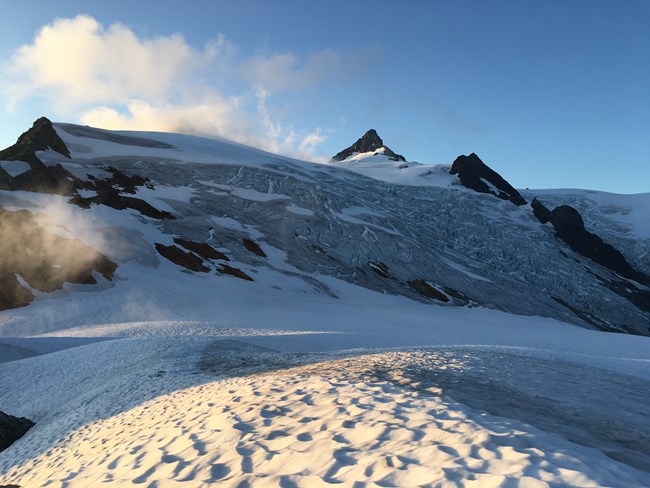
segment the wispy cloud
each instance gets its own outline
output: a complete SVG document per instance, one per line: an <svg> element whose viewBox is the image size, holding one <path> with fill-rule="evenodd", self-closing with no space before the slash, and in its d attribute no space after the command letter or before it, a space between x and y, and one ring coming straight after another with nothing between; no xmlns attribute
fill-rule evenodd
<svg viewBox="0 0 650 488"><path fill-rule="evenodd" d="M259 53L244 57L236 44L221 36L199 48L193 47L179 34L145 39L138 37L129 27L118 23L105 27L92 17L81 15L71 19L57 19L40 30L32 42L17 49L5 65L3 87L5 106L10 110L33 98L41 99L56 116L110 129L177 131L221 136L267 149L305 158L312 158L317 146L326 139L321 128L296 128L284 122L270 104L278 94L297 92L314 87L339 73L342 62L338 54L328 49L301 57L294 53Z"/></svg>

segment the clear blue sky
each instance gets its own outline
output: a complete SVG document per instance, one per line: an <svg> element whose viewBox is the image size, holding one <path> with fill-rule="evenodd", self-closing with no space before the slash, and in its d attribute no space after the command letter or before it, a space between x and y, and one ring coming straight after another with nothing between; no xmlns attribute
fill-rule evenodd
<svg viewBox="0 0 650 488"><path fill-rule="evenodd" d="M549 1L301 1L50 1L24 0L5 10L0 37L0 146L7 146L41 114L56 120L126 128L193 131L214 134L304 157L326 158L352 143L368 129L374 127L394 151L421 163L449 163L460 154L475 153L517 187L544 188L579 187L623 193L650 192L650 1L553 0Z"/></svg>

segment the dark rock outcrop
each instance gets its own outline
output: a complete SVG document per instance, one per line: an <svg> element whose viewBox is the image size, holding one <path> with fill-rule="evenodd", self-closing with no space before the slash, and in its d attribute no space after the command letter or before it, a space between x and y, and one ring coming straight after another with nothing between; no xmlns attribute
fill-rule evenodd
<svg viewBox="0 0 650 488"><path fill-rule="evenodd" d="M34 192L64 195L72 195L76 192L75 178L59 164L55 166L45 166L29 170L14 177L13 180L15 187L14 189Z"/></svg>
<svg viewBox="0 0 650 488"><path fill-rule="evenodd" d="M168 246L156 242L155 247L158 253L170 261L189 270L199 272L208 272L211 270L203 264L203 260L195 254L191 252L186 252L174 245Z"/></svg>
<svg viewBox="0 0 650 488"><path fill-rule="evenodd" d="M462 185L477 192L495 195L500 198L511 202L517 205L526 205L526 201L515 188L510 185L504 178L485 164L474 152L468 156L461 155L454 161L450 170L450 174L458 176Z"/></svg>
<svg viewBox="0 0 650 488"><path fill-rule="evenodd" d="M59 137L50 120L45 117L41 117L34 122L32 127L19 137L15 146L23 146L28 147L34 151L43 151L51 149L70 159L70 152L63 140Z"/></svg>
<svg viewBox="0 0 650 488"><path fill-rule="evenodd" d="M408 282L409 286L421 295L431 299L447 303L450 299L445 295L436 289L424 280L420 279L416 279Z"/></svg>
<svg viewBox="0 0 650 488"><path fill-rule="evenodd" d="M89 208L91 204L102 204L118 210L122 210L130 208L137 211L143 215L160 220L165 219L176 219L174 215L166 211L162 211L157 209L145 201L137 198L124 196L120 194L119 190L115 189L112 189L99 192L96 196L87 198L75 197L69 201L83 208Z"/></svg>
<svg viewBox="0 0 650 488"><path fill-rule="evenodd" d="M396 161L407 161L403 156L395 153L383 143L382 139L380 138L375 129L370 129L359 139L351 146L336 154L332 159L332 161L342 161L355 154L358 153L374 152L383 147L385 155Z"/></svg>
<svg viewBox="0 0 650 488"><path fill-rule="evenodd" d="M31 292L20 283L16 277L15 273L5 271L5 272L0 273L0 310L4 310L23 307L29 305L35 297Z"/></svg>
<svg viewBox="0 0 650 488"><path fill-rule="evenodd" d="M72 195L75 189L74 177L61 166L47 166L37 157L36 152L51 149L70 159L70 153L63 140L59 137L50 121L44 116L34 122L33 126L19 137L16 143L0 152L0 160L13 161L24 161L30 165L30 170L12 178L5 170L0 171L0 188L7 190L20 190L67 195Z"/></svg>
<svg viewBox="0 0 650 488"><path fill-rule="evenodd" d="M107 279L111 280L117 265L95 250L87 246L77 239L66 239L50 233L36 222L32 213L25 210L13 212L0 208L0 283L0 310L25 306L32 301L33 295L18 279L18 275L30 288L44 292L49 292L63 288L64 283L96 284L93 274L95 270Z"/></svg>
<svg viewBox="0 0 650 488"><path fill-rule="evenodd" d="M0 151L0 160L14 161L14 160L27 162L34 170L44 166L43 162L35 155L36 151L43 151L51 149L70 159L70 153L64 142L57 134L50 120L42 116L34 122L31 128L20 136L15 144L6 149Z"/></svg>
<svg viewBox="0 0 650 488"><path fill-rule="evenodd" d="M241 270L237 268L232 267L225 264L221 264L217 270L220 274L225 274L229 275L248 281L255 281L250 276Z"/></svg>
<svg viewBox="0 0 650 488"><path fill-rule="evenodd" d="M390 278L390 271L387 265L381 262L377 262L369 261L368 265L373 272L380 276L384 278Z"/></svg>
<svg viewBox="0 0 650 488"><path fill-rule="evenodd" d="M260 257L267 257L267 256L261 248L256 242L252 240L247 238L243 238L242 243L247 250L256 255Z"/></svg>
<svg viewBox="0 0 650 488"><path fill-rule="evenodd" d="M534 215L542 223L550 222L555 229L557 237L567 244L573 251L615 272L622 277L650 286L650 277L638 271L631 265L627 261L620 251L604 241L597 235L586 230L582 217L576 208L566 205L561 205L550 211L535 197L531 203ZM633 302L642 308L648 308L648 299L645 294L629 283L622 287L618 287L613 283L608 283L608 287L614 291L621 289L625 291L624 295L628 296L631 291L640 293L633 293Z"/></svg>
<svg viewBox="0 0 650 488"><path fill-rule="evenodd" d="M534 216L542 223L544 224L550 221L551 213L549 209L540 202L537 198L533 198L531 202L531 206L533 211Z"/></svg>
<svg viewBox="0 0 650 488"><path fill-rule="evenodd" d="M15 417L0 411L0 451L3 451L16 441L22 437L31 427L35 425L32 421L23 417Z"/></svg>
<svg viewBox="0 0 650 488"><path fill-rule="evenodd" d="M188 250L193 252L198 255L204 259L212 259L229 261L229 259L226 255L215 249L207 243L201 243L181 238L174 238L174 242Z"/></svg>
<svg viewBox="0 0 650 488"><path fill-rule="evenodd" d="M650 285L650 277L637 271L629 264L621 253L611 245L606 243L598 236L586 230L580 213L573 207L566 205L561 205L551 211L549 220L553 225L556 231L556 236L566 243L573 250L579 254L611 270L623 277L634 280L643 284Z"/></svg>
<svg viewBox="0 0 650 488"><path fill-rule="evenodd" d="M76 180L77 188L96 191L97 195L89 197L74 196L69 202L83 208L89 208L93 204L102 204L118 210L133 209L146 216L157 219L176 219L174 215L169 212L157 209L144 200L123 195L121 193L136 194L138 186L146 186L153 188L148 180L138 175L129 176L110 166L107 170L113 175L109 178L99 179L92 179L85 181Z"/></svg>

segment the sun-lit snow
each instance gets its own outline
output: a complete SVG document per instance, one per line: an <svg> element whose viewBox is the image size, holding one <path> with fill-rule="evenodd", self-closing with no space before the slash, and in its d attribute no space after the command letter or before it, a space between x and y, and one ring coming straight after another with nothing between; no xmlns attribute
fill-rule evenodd
<svg viewBox="0 0 650 488"><path fill-rule="evenodd" d="M358 250L389 248L399 266L417 268L418 259L434 260L438 274L485 291L485 297L506 292L499 273L508 273L512 289L539 266L527 247L480 248L479 242L503 243L517 231L543 240L548 231L532 218L529 209L464 190L446 166L393 161L382 154L358 154L340 163L321 165L293 160L223 140L147 132L109 132L61 124L55 127L72 152L72 161L50 150L39 154L48 164L61 163L78 177L109 175L100 167L125 160L151 177L153 188L138 187L136 196L157 208L184 215L185 220L161 222L135 212L94 205L89 211L67 204L67 197L0 190L0 206L10 210L29 209L51 233L81 240L120 264L113 282L98 276L98 285L67 285L60 291L41 293L30 306L0 313L0 410L35 420L37 425L0 456L0 482L31 486L198 486L470 486L650 486L650 419L646 411L650 396L650 338L592 331L549 317L516 315L472 302L463 307L423 303L379 289L356 285L350 277L330 272L327 256L353 238L360 244L348 257L352 267L377 266ZM650 195L615 195L579 190L530 192L549 205L572 204L585 216L585 226L613 239L645 266ZM229 264L254 277L254 283L215 273L192 273L157 255L154 243L171 244L178 235L209 243L230 256ZM440 246L422 259L410 246L413 225L422 225ZM423 214L410 214L410 192L427 203L434 218L422 224ZM460 237L444 229L445 223L467 216L469 233ZM313 268L302 264L301 241L324 262ZM240 245L242 237L256 240L267 257L253 256ZM372 198L376 191L401 192L398 200ZM561 252L542 243L539 252L549 260ZM527 277L542 288L548 276ZM400 206L392 216L384 206L388 201ZM463 193L463 200L451 200L450 192ZM576 264L574 279L587 272ZM552 269L562 280L566 269ZM524 298L515 305L528 312Z"/></svg>
<svg viewBox="0 0 650 488"><path fill-rule="evenodd" d="M450 164L422 164L415 162L396 161L380 152L369 152L367 153L358 153L342 161L329 164L344 168L361 174L370 177L395 184L418 186L432 186L446 188L454 188L463 190L465 188L458 184L458 179L449 173Z"/></svg>

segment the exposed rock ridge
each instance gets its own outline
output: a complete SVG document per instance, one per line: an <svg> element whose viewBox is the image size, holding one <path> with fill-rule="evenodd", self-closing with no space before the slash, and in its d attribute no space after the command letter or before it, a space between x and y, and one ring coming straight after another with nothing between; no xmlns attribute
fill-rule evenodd
<svg viewBox="0 0 650 488"><path fill-rule="evenodd" d="M526 205L526 201L515 188L510 185L504 178L484 163L475 153L471 153L469 156L461 155L454 161L450 170L450 174L458 176L462 185L473 190L481 193L492 194L502 199L507 200L517 205Z"/></svg>
<svg viewBox="0 0 650 488"><path fill-rule="evenodd" d="M56 132L50 120L45 117L41 117L34 122L31 128L19 136L16 143L8 148L0 151L0 160L15 161L23 161L28 163L32 169L38 169L45 166L41 160L36 156L36 152L51 149L70 159L70 153L66 145Z"/></svg>
<svg viewBox="0 0 650 488"><path fill-rule="evenodd" d="M543 223L551 222L556 231L556 236L568 245L572 250L590 260L616 273L627 280L615 279L608 279L594 274L601 284L618 295L624 298L641 310L650 312L650 293L648 289L639 288L634 282L650 287L650 276L638 271L628 263L622 253L609 244L605 242L597 235L586 230L580 213L573 207L566 205L561 205L550 211L538 200L534 198L531 204L535 216ZM602 328L600 323L594 323L594 317L589 322ZM574 310L579 315L584 315L580 311Z"/></svg>
<svg viewBox="0 0 650 488"><path fill-rule="evenodd" d="M19 137L16 143L0 152L0 160L11 161L23 161L29 164L30 170L13 177L0 167L0 189L13 190L20 190L69 195L74 193L73 177L61 165L47 166L37 157L36 152L51 149L70 159L70 153L64 142L58 135L49 119L42 117L34 122L33 126Z"/></svg>
<svg viewBox="0 0 650 488"><path fill-rule="evenodd" d="M351 146L337 153L332 159L332 161L342 161L355 154L362 153L373 152L382 148L384 149L383 154L397 161L406 161L405 157L394 152L384 144L382 140L377 133L375 129L370 129L359 139Z"/></svg>
<svg viewBox="0 0 650 488"><path fill-rule="evenodd" d="M134 197L126 196L122 193L136 194L138 185L154 189L149 180L136 175L130 176L125 174L113 167L109 167L105 170L113 175L109 178L101 179L92 179L88 181L75 180L76 189L91 190L97 192L95 196L90 197L74 196L69 202L87 210L92 204L105 205L118 210L123 210L129 208L133 209L146 216L157 219L175 219L174 215L166 211L159 210L144 200Z"/></svg>
<svg viewBox="0 0 650 488"><path fill-rule="evenodd" d="M597 235L586 230L582 217L576 209L567 205L561 205L550 211L535 197L531 203L535 217L543 223L550 222L555 228L556 236L568 245L577 253L613 271L621 276L650 286L650 277L638 271L630 265L620 251L604 241Z"/></svg>

